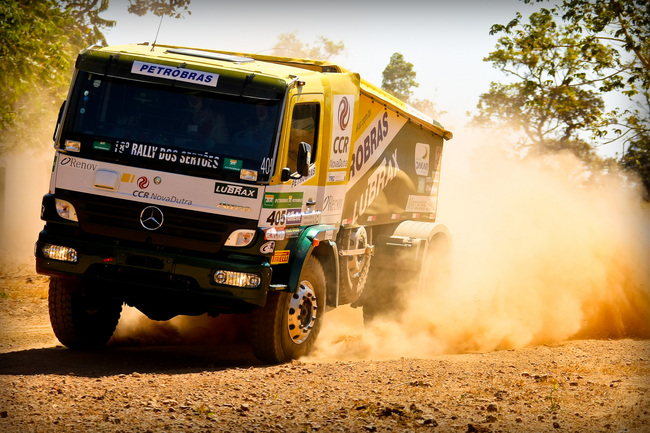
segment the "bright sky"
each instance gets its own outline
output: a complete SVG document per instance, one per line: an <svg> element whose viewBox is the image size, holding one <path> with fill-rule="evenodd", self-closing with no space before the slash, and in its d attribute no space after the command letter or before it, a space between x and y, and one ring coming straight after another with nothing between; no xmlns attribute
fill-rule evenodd
<svg viewBox="0 0 650 433"><path fill-rule="evenodd" d="M241 52L270 53L280 34L294 31L302 42L312 45L321 35L335 42L344 41L346 52L332 60L381 87L382 73L394 52L400 52L414 67L420 86L413 91L416 98L433 100L437 110L448 113L436 119L455 134L454 145L477 137L463 137L468 133L466 112L475 110L480 94L487 92L491 81L506 82L509 78L483 60L495 47L498 37L488 34L492 24L506 24L519 12L526 16L540 7L550 7L556 0L538 5L529 5L517 0L230 0L192 0L190 6L191 14L182 19L164 18L158 37L158 43ZM141 17L127 13L128 0L111 0L109 12L102 17L116 20L117 26L104 32L109 44L151 42L155 39L160 19L151 14ZM619 143L598 149L609 157L621 151Z"/></svg>
<svg viewBox="0 0 650 433"><path fill-rule="evenodd" d="M449 113L438 120L449 128L456 129L464 125L466 112L475 108L479 95L488 90L490 81L503 80L503 75L481 60L495 47L497 37L488 35L491 24L506 23L515 16L517 10L527 10L532 7L517 0L457 0L453 1L423 0L326 0L254 0L220 1L192 0L190 7L192 14L182 19L164 18L158 38L159 43L232 51L270 53L280 34L294 31L303 43L313 44L320 35L336 42L343 41L347 51L333 60L376 85L381 86L382 72L395 52L401 52L407 61L412 63L417 74L416 80L420 85L415 91L415 97L434 101L437 109ZM151 14L143 17L127 14L127 0L111 0L109 13L102 17L118 21L116 27L105 32L109 44L153 42L160 20Z"/></svg>

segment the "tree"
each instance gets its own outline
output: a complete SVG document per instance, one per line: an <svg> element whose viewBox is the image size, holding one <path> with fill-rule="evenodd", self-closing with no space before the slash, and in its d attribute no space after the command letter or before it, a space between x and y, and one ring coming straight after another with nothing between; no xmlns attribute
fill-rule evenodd
<svg viewBox="0 0 650 433"><path fill-rule="evenodd" d="M473 120L479 124L493 124L524 132L526 139L523 143L531 153L547 153L562 150L569 150L587 162L598 161L595 150L584 139L585 131L601 136L607 123L605 119L605 106L598 88L603 87L614 88L620 85L621 77L608 70L618 57L618 52L592 37L583 35L580 26L570 23L564 26L556 24L557 10L542 9L531 14L528 23L521 24L521 13L507 25L493 25L491 33L504 33L497 43L496 49L484 59L513 79L510 83L491 83L490 90L479 97L478 113Z"/></svg>
<svg viewBox="0 0 650 433"><path fill-rule="evenodd" d="M322 60L328 60L337 55L343 52L345 47L342 41L336 43L322 36L318 37L316 42L312 45L306 44L299 40L296 32L287 32L279 35L276 43L272 51L274 55L279 56L291 57L308 58Z"/></svg>
<svg viewBox="0 0 650 433"><path fill-rule="evenodd" d="M492 83L489 93L481 95L478 106L479 114L473 119L480 123L506 124L524 130L529 140L528 146L548 151L567 147L580 157L596 161L595 147L617 141L623 142L622 166L647 176L648 146L650 131L650 3L646 0L564 0L561 4L532 14L528 24L522 24L521 13L506 25L495 24L490 34L502 33L495 51L485 58L507 74L515 81L507 84ZM617 92L630 103L605 109L602 96L609 92ZM586 133L592 133L592 145L584 140ZM548 0L521 0L525 3L543 3ZM553 57L553 53L563 53L562 57Z"/></svg>
<svg viewBox="0 0 650 433"><path fill-rule="evenodd" d="M419 87L419 83L415 82L416 74L411 63L405 61L404 56L400 53L394 53L391 57L389 63L383 72L382 89L390 93L394 96L423 113L433 118L437 118L447 112L439 111L435 108L435 104L429 99L420 99L412 98L413 93L412 88Z"/></svg>
<svg viewBox="0 0 650 433"><path fill-rule="evenodd" d="M613 44L622 54L613 67L623 79L617 88L603 88L604 91L618 91L628 96L631 103L628 108L616 107L612 114L615 139L620 138L629 146L622 156L621 165L628 170L635 172L640 176L648 194L646 198L650 197L650 3L646 0L565 0L561 7L563 14L562 18L583 28L594 37Z"/></svg>
<svg viewBox="0 0 650 433"><path fill-rule="evenodd" d="M38 121L55 116L68 85L74 60L81 49L94 44L106 45L102 30L114 26L115 22L103 19L100 14L108 9L109 0L5 0L0 3L0 154L12 148L17 144L34 143L39 140L40 128L35 126ZM169 0L165 2L153 0L131 0L131 7L137 6L139 12L168 13L176 17L179 10L186 10L190 0ZM161 8L160 3L168 3L169 9Z"/></svg>
<svg viewBox="0 0 650 433"><path fill-rule="evenodd" d="M404 56L397 52L392 55L388 64L382 73L383 78L382 83L382 88L404 102L408 102L413 93L412 88L420 85L415 81L416 73L413 69L413 64L405 61Z"/></svg>
<svg viewBox="0 0 650 433"><path fill-rule="evenodd" d="M628 149L621 159L621 164L625 169L638 175L645 189L645 200L650 202L650 139L648 136L644 136L639 139L631 143Z"/></svg>
<svg viewBox="0 0 650 433"><path fill-rule="evenodd" d="M150 12L159 17L168 16L174 18L182 18L184 13L191 14L189 7L191 0L129 0L128 12L141 16L145 15Z"/></svg>

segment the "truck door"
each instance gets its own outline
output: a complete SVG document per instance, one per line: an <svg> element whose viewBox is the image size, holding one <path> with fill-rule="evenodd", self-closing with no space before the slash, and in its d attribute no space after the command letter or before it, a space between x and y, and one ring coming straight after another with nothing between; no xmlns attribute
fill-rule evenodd
<svg viewBox="0 0 650 433"><path fill-rule="evenodd" d="M279 184L267 187L262 212L260 216L260 227L274 227L279 228L293 226L311 226L321 222L322 200L318 200L318 187L323 170L319 169L322 164L322 132L323 94L304 94L293 96L288 111L290 117L285 125L288 132L285 137L278 159L281 163L281 167L290 171L292 177ZM311 148L310 162L311 166L308 175L301 177L297 175L298 165L298 154L301 141L309 144Z"/></svg>

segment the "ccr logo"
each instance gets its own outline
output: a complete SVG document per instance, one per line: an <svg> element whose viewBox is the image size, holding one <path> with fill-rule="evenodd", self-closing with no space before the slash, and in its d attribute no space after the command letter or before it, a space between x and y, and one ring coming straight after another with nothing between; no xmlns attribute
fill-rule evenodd
<svg viewBox="0 0 650 433"><path fill-rule="evenodd" d="M338 116L339 126L342 132L346 129L349 123L350 117L350 105L347 97L342 97L339 104L338 111Z"/></svg>
<svg viewBox="0 0 650 433"><path fill-rule="evenodd" d="M144 189L148 188L149 184L149 181L145 176L141 176L138 180L138 186L140 189Z"/></svg>

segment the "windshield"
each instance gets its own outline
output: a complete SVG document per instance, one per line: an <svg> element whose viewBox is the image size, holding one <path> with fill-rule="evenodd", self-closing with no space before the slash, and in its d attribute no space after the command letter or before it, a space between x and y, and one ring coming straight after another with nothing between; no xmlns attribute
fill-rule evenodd
<svg viewBox="0 0 650 433"><path fill-rule="evenodd" d="M192 90L113 78L80 72L73 93L64 131L65 138L80 141L82 154L96 159L113 160L134 165L183 173L190 173L223 179L225 173L238 178L242 169L255 172L258 181L268 181L280 109L280 101L233 97L212 92Z"/></svg>

